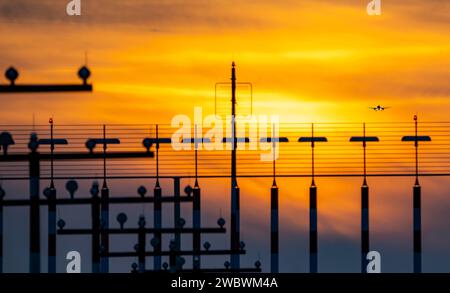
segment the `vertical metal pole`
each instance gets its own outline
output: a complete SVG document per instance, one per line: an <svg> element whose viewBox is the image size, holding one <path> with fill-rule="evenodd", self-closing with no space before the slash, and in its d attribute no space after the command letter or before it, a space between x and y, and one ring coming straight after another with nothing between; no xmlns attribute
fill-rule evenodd
<svg viewBox="0 0 450 293"><path fill-rule="evenodd" d="M106 151L107 147L106 138L106 127L107 126L103 125L103 185L101 191L101 253L101 272L106 274L109 270L109 259L108 255L109 251L109 231L108 233L109 225L109 189L107 185L106 176Z"/></svg>
<svg viewBox="0 0 450 293"><path fill-rule="evenodd" d="M367 259L367 255L369 251L369 188L367 184L366 175L366 139L365 141L366 136L365 123L364 124L364 132L363 149L364 171L364 175L363 184L361 188L361 272L366 274L367 270L367 266L368 262Z"/></svg>
<svg viewBox="0 0 450 293"><path fill-rule="evenodd" d="M279 218L278 207L279 203L278 198L278 189L276 181L276 160L275 153L276 143L273 131L271 141L272 139L273 151L273 183L271 189L271 273L279 273Z"/></svg>
<svg viewBox="0 0 450 293"><path fill-rule="evenodd" d="M176 272L177 268L177 259L178 257L175 250L175 244L172 242L170 243L174 245L169 245L169 271L172 273Z"/></svg>
<svg viewBox="0 0 450 293"><path fill-rule="evenodd" d="M366 184L361 187L362 213L362 217L361 246L362 256L361 263L361 272L366 273L367 271L367 255L369 251L369 188Z"/></svg>
<svg viewBox="0 0 450 293"><path fill-rule="evenodd" d="M144 216L139 217L138 244L138 254L139 272L144 274L145 270L145 235L146 237L145 228L145 220Z"/></svg>
<svg viewBox="0 0 450 293"><path fill-rule="evenodd" d="M92 220L91 224L92 226L92 237L91 241L92 251L92 273L100 273L100 199L98 196L98 184L97 186L97 191L92 192L91 214Z"/></svg>
<svg viewBox="0 0 450 293"><path fill-rule="evenodd" d="M317 220L317 188L315 184L315 167L314 146L315 148L314 141L314 124L312 124L312 131L311 150L312 168L311 172L312 176L312 180L309 192L310 198L309 196L310 204L310 240L309 245L310 259L309 263L310 267L310 273L318 273L318 243Z"/></svg>
<svg viewBox="0 0 450 293"><path fill-rule="evenodd" d="M278 188L275 183L271 188L271 273L279 273L279 235L278 228L279 224L278 211Z"/></svg>
<svg viewBox="0 0 450 293"><path fill-rule="evenodd" d="M48 273L56 273L56 189L51 187L49 192L48 205Z"/></svg>
<svg viewBox="0 0 450 293"><path fill-rule="evenodd" d="M200 254L201 246L201 236L200 232L201 218L201 212L200 207L201 203L200 198L201 191L197 183L193 189L193 252L194 250L193 259L193 270L200 270L201 262Z"/></svg>
<svg viewBox="0 0 450 293"><path fill-rule="evenodd" d="M181 216L180 199L180 177L174 177L174 225L176 229L180 229L180 224L179 224ZM174 236L175 242L176 250L180 250L181 242L181 235L179 232L175 232Z"/></svg>
<svg viewBox="0 0 450 293"><path fill-rule="evenodd" d="M154 270L161 270L161 261L162 233L157 229L161 229L162 221L162 203L161 199L162 195L162 191L159 182L159 140L158 125L156 125L156 176L157 174L156 182L154 190L154 227L156 230L154 234L154 238L158 241L154 247L154 253L155 251L154 260Z"/></svg>
<svg viewBox="0 0 450 293"><path fill-rule="evenodd" d="M413 217L414 217L413 223L414 227L414 233L413 237L414 245L414 273L422 273L421 262L422 264L421 255L422 251L421 234L421 186L416 184L413 188L413 205L414 213Z"/></svg>
<svg viewBox="0 0 450 293"><path fill-rule="evenodd" d="M310 240L309 244L310 256L310 273L318 273L318 244L317 221L317 189L315 185L311 185L310 188Z"/></svg>
<svg viewBox="0 0 450 293"><path fill-rule="evenodd" d="M161 212L162 207L161 198L162 191L160 186L158 184L154 189L154 228L157 229L161 229L161 216L162 210ZM158 231L159 230L155 231L154 236L157 241L156 245L154 247L155 256L154 257L154 270L160 270L161 268L161 254L160 256L162 244L161 243L162 239L161 234L162 233Z"/></svg>
<svg viewBox="0 0 450 293"><path fill-rule="evenodd" d="M232 66L232 75L231 79L232 83L232 97L231 101L232 109L231 113L232 115L232 143L231 166L231 233L231 248L232 252L231 257L231 269L238 269L240 266L240 259L239 254L235 253L239 250L240 234L240 222L239 215L240 217L239 206L239 188L237 184L236 157L237 140L236 135L236 120L235 122L236 114L236 75L235 64L233 61Z"/></svg>
<svg viewBox="0 0 450 293"><path fill-rule="evenodd" d="M101 244L101 262L100 260L101 268L101 272L106 274L109 270L109 261L108 257L109 247L109 231L108 233L109 225L109 189L106 187L102 187L101 192L101 222L100 226Z"/></svg>
<svg viewBox="0 0 450 293"><path fill-rule="evenodd" d="M422 273L422 258L421 256L422 252L421 229L421 187L419 183L419 177L418 154L418 122L417 115L414 116L415 126L415 173L416 177L415 180L415 184L413 188L413 230L414 228L413 237L414 263L414 273Z"/></svg>
<svg viewBox="0 0 450 293"><path fill-rule="evenodd" d="M50 119L51 141L50 145L51 153L50 160L51 158L51 167L50 165L51 173L51 180L48 201L48 273L56 273L56 190L54 184L54 174L53 155L54 151L53 130L53 121L54 120Z"/></svg>
<svg viewBox="0 0 450 293"><path fill-rule="evenodd" d="M30 204L30 218L29 222L30 230L30 254L29 269L30 273L40 273L40 212L39 201L40 179L40 156L37 151L38 143L38 139L36 134L31 134L29 146L31 151L29 155L29 174Z"/></svg>
<svg viewBox="0 0 450 293"><path fill-rule="evenodd" d="M197 132L197 125L195 125L194 133L195 163L195 184L193 190L193 251L193 270L200 270L201 262L200 256L201 242L200 225L201 227L201 211L200 207L201 203L200 194L201 196L201 191L198 184L198 148L199 140Z"/></svg>

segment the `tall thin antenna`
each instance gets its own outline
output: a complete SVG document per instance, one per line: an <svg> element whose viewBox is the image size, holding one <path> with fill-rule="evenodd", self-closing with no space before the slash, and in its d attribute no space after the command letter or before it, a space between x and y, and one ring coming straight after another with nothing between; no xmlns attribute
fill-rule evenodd
<svg viewBox="0 0 450 293"><path fill-rule="evenodd" d="M198 187L198 139L197 128L197 124L195 124L194 129L194 140L195 158L195 187Z"/></svg>
<svg viewBox="0 0 450 293"><path fill-rule="evenodd" d="M49 117L50 131L50 139L42 139L38 141L38 145L50 145L50 164L51 179L50 186L46 195L48 198L48 259L48 273L56 273L56 236L55 232L56 222L56 214L57 210L56 205L56 191L54 183L54 150L56 144L67 144L67 140L63 139L54 139L53 130L54 130L53 117Z"/></svg>
<svg viewBox="0 0 450 293"><path fill-rule="evenodd" d="M106 151L107 147L106 134L106 125L103 125L103 188L107 188L106 179Z"/></svg>
<svg viewBox="0 0 450 293"><path fill-rule="evenodd" d="M367 185L366 174L366 125L367 124L363 123L363 139L364 137L363 144L363 164L364 180L363 185Z"/></svg>
<svg viewBox="0 0 450 293"><path fill-rule="evenodd" d="M363 123L363 137L351 137L349 142L362 142L363 148L363 170L364 172L363 183L361 187L361 272L366 274L368 265L367 254L369 253L369 249L370 245L369 240L369 186L367 185L366 174L366 148L367 142L378 142L379 138L375 136L366 136L366 125L367 124Z"/></svg>
<svg viewBox="0 0 450 293"><path fill-rule="evenodd" d="M419 175L418 156L418 120L418 116L416 115L414 115L415 131L415 168L415 172L416 178L415 185L419 185L419 178L418 173Z"/></svg>
<svg viewBox="0 0 450 293"><path fill-rule="evenodd" d="M314 141L314 123L312 123L311 128L311 160L312 164L311 169L312 181L311 186L315 186L315 161L314 150L315 146Z"/></svg>
<svg viewBox="0 0 450 293"><path fill-rule="evenodd" d="M159 136L158 123L156 126L156 187L158 187L160 186L159 181Z"/></svg>
<svg viewBox="0 0 450 293"><path fill-rule="evenodd" d="M236 131L236 80L236 72L235 63L233 60L232 65L232 73L231 80L232 84L231 101L232 129L232 171L231 169L232 175L232 187L235 187L237 185L236 178L236 150L237 146Z"/></svg>
<svg viewBox="0 0 450 293"><path fill-rule="evenodd" d="M54 150L53 127L53 117L49 118L50 130L50 139L51 161L51 181L48 196L49 203L48 208L48 254L49 258L48 265L48 273L56 273L56 237L55 233L56 221L56 202L55 204L56 196L56 190L54 184Z"/></svg>
<svg viewBox="0 0 450 293"><path fill-rule="evenodd" d="M53 171L54 165L54 160L53 156L54 152L54 148L53 131L53 117L49 118L50 130L50 141L51 159L51 181L50 188L54 189L54 169Z"/></svg>
<svg viewBox="0 0 450 293"><path fill-rule="evenodd" d="M310 142L311 150L311 184L309 190L309 207L310 217L309 230L310 234L309 245L309 269L310 273L318 273L318 240L317 219L318 215L317 206L317 187L315 184L315 142L326 142L328 141L326 137L315 137L314 130L314 122L311 125L311 137L300 137L297 142Z"/></svg>
<svg viewBox="0 0 450 293"><path fill-rule="evenodd" d="M414 136L404 136L401 141L410 142L414 142L415 152L415 183L413 187L413 216L413 250L414 254L413 271L414 273L418 273L422 272L422 247L421 214L421 187L419 183L419 176L418 153L419 141L423 142L427 142L431 141L431 136L418 136L418 118L417 113L414 117L414 129L415 133Z"/></svg>
<svg viewBox="0 0 450 293"><path fill-rule="evenodd" d="M240 236L239 228L240 224L239 205L239 194L240 192L237 184L236 157L237 140L236 135L236 123L235 119L236 111L236 72L235 63L233 60L232 64L231 75L231 98L232 132L232 138L231 171L231 234L231 250L235 252L231 255L231 269L238 269L240 266L240 256L236 252L239 248Z"/></svg>
<svg viewBox="0 0 450 293"><path fill-rule="evenodd" d="M277 186L276 181L276 145L275 133L274 128L275 128L275 124L273 124L272 128L272 132L271 136L272 138L272 144L273 162L273 187Z"/></svg>
<svg viewBox="0 0 450 293"><path fill-rule="evenodd" d="M275 126L273 123L271 137L273 157L273 184L271 188L270 206L271 212L271 242L270 240L271 245L270 249L271 253L271 273L279 273L279 214L278 210L279 206L279 192L276 182L276 149L277 143L280 139L275 137L275 132L274 130Z"/></svg>

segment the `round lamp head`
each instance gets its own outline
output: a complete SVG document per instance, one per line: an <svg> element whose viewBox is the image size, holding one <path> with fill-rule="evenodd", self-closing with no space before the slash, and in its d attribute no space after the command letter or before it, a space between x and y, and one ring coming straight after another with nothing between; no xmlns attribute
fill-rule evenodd
<svg viewBox="0 0 450 293"><path fill-rule="evenodd" d="M17 70L13 67L9 67L5 72L5 77L10 81L11 85L13 85L15 84L15 80L19 77L19 74Z"/></svg>

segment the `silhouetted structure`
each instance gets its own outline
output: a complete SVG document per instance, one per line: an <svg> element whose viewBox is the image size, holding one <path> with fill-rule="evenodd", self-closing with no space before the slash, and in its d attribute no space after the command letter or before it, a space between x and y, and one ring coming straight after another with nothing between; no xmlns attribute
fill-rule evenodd
<svg viewBox="0 0 450 293"><path fill-rule="evenodd" d="M27 84L17 85L16 80L19 76L19 72L13 67L8 68L5 73L5 77L9 80L10 84L8 85L0 85L0 94L5 93L23 93L54 92L81 92L85 91L89 92L93 90L92 84L88 84L87 81L91 74L90 70L85 66L84 66L79 69L78 74L79 78L84 82L81 84Z"/></svg>
<svg viewBox="0 0 450 293"><path fill-rule="evenodd" d="M259 261L252 267L234 269L229 261L225 262L225 268L203 268L205 255L240 255L246 253L244 243L240 242L237 250L227 249L211 249L210 242L204 242L202 247L202 234L207 233L225 233L225 219L219 219L218 227L202 228L201 223L201 192L199 178L205 177L212 178L221 177L205 175L206 169L198 175L199 145L211 142L194 132L194 138L182 142L194 145L195 176L160 176L160 148L171 143L171 138L161 137L159 130L151 137L139 141L145 150L108 151L104 146L121 140L107 137L107 133L114 133L104 126L98 129L104 134L101 138L90 138L86 140L86 150L82 152L70 151L55 147L68 141L73 142L70 136L65 139L55 138L52 122L48 139L39 139L36 133L31 134L28 144L29 153L17 153L16 150L23 146L23 131L20 138L15 137L9 132L4 141L15 141L7 152L0 153L0 164L22 163L27 168L30 192L30 199L5 199L5 186L0 186L0 248L4 239L3 228L4 207L30 207L30 271L39 272L42 257L49 257L48 272L55 271L54 259L58 237L73 235L91 235L92 272L105 272L109 269L107 265L111 257L136 257L136 262L131 269L136 272L148 272L158 270L190 272L231 271L245 272L261 270ZM269 174L259 173L243 176L252 177L272 178L270 219L271 223L270 243L271 259L270 271L275 272L279 271L278 254L279 235L278 210L279 188L278 177L311 177L309 200L310 214L310 272L318 272L317 189L315 178L320 176L333 177L352 176L363 176L363 184L361 188L361 269L364 273L367 266L366 257L369 250L369 190L366 177L373 176L415 176L415 183L413 189L414 211L414 272L421 272L421 189L418 176L449 176L449 173L419 173L419 142L431 142L431 136L418 136L418 122L415 118L415 132L413 136L400 136L402 141L415 143L415 170L414 174L386 172L367 174L366 143L379 141L377 136L366 136L366 126L363 130L363 136L351 137L350 142L362 142L363 150L363 173L345 174L343 170L339 170L335 173L316 173L316 168L323 158L314 156L316 143L332 141L328 138L315 136L315 128L311 126L311 136L300 137L297 141L311 143L311 167L307 162L307 173L284 173L279 166L280 162L273 160ZM155 222L153 227L147 227L145 213L139 220L134 228L125 226L129 216L120 212L116 218L121 228L106 227L104 219L109 218L109 206L123 204L152 204L154 219L162 218L162 206L166 204L174 204L174 227L164 227L162 223ZM100 187L98 183L93 184L88 197L74 197L79 187L75 178L88 179L82 176L55 175L52 161L59 162L70 161L72 165L85 160L101 160L103 164L103 182L106 189ZM112 163L106 171L106 163L117 158L129 160L138 158L143 160L153 159L155 150L157 154L155 162L156 176L141 177L109 175ZM107 180L146 178L156 179L157 184L152 196L147 196L147 190L144 186L138 187L138 197L110 197ZM55 211L58 206L71 206L82 205L90 207L91 223L87 228L67 228L63 219L57 221ZM108 247L111 235L135 236L137 244L134 251L111 251ZM47 207L49 211L47 220L49 249L47 254L42 254L40 245L41 225L39 215L40 207ZM180 215L180 204L192 203L192 227L186 227L186 222ZM54 180L67 180L66 187L70 197L66 198L57 197ZM283 146L289 148L288 138L281 135L277 138L272 132L272 137L261 139L273 144L272 148L279 148L278 143L284 142ZM159 180L173 180L173 195L163 196ZM185 249L175 242L183 235L192 235L192 248ZM185 187L185 195L181 195L180 186L182 178L195 178L195 187ZM50 179L50 187L44 191L45 198L40 198L39 182L43 179ZM44 160L50 162L50 177L41 176L41 164ZM175 236L166 249L160 238L166 233ZM185 256L193 257L192 268L185 267ZM153 257L153 267L150 271L145 260L147 256ZM423 150L425 167L432 148ZM235 138L236 143L249 143L250 139L245 137ZM348 138L346 134L338 133L339 137L344 137L342 145L348 145ZM290 128L291 137L297 138L297 128ZM429 128L431 134L442 133L441 129ZM50 153L41 153L43 146L50 146ZM223 138L223 143L232 143L233 138ZM177 168L183 162L177 161L170 167ZM400 138L390 139L397 146ZM108 195L101 194L101 189L108 190ZM4 256L0 253L0 269ZM332 142L323 147L337 146ZM389 127L386 133L393 137L391 131ZM223 162L229 163L229 157L225 157ZM261 166L258 160L255 171ZM163 257L167 257L169 262L163 262ZM96 145L104 148L96 151ZM210 158L211 154L207 152L204 156ZM355 171L360 168L359 164L355 165ZM220 160L220 157L213 156L214 160ZM406 127L401 126L402 135ZM146 242L149 235L154 237ZM44 127L45 135L48 127ZM174 173L178 169L171 169ZM150 249L145 248L150 244ZM379 129L373 132L379 133Z"/></svg>
<svg viewBox="0 0 450 293"><path fill-rule="evenodd" d="M431 136L418 136L418 119L417 115L414 116L415 136L404 136L401 141L410 142L414 142L415 152L415 183L413 187L413 249L414 253L413 272L416 273L422 273L422 243L421 234L422 236L421 227L421 187L419 181L419 164L418 162L419 158L418 152L419 142L427 142L431 141Z"/></svg>
<svg viewBox="0 0 450 293"><path fill-rule="evenodd" d="M270 241L271 263L271 273L279 273L279 190L276 181L276 160L278 159L277 154L276 148L279 143L289 142L288 137L275 137L276 132L275 129L275 124L272 128L272 137L265 138L261 138L260 141L262 143L271 143L272 147L272 157L273 175L273 179L271 188L270 203L270 220L271 234Z"/></svg>
<svg viewBox="0 0 450 293"><path fill-rule="evenodd" d="M1 162L12 162L30 160L30 183L30 200L2 200L6 192L0 187L0 224L3 219L3 206L30 206L30 247L34 254L30 254L30 271L39 272L40 256L39 238L40 234L39 211L40 206L49 206L48 228L48 272L56 272L56 235L91 235L92 263L92 272L109 272L109 257L137 257L139 263L132 265L132 272L150 272L146 269L145 256L152 256L154 260L153 271L167 270L173 272L191 270L183 268L185 261L182 255L193 255L193 271L221 271L254 272L261 271L259 262L255 263L255 268L248 268L232 269L227 261L224 269L218 268L201 269L201 255L218 255L245 254L244 248L245 244L241 242L237 251L229 250L211 250L209 241L204 243L204 250L201 250L201 234L210 233L225 233L225 219L218 219L219 228L201 228L200 195L200 189L196 171L196 182L194 188L186 187L186 196L179 196L180 177L174 177L174 189L178 189L175 196L162 196L162 190L159 183L159 149L161 143L171 143L171 138L159 138L158 126L156 129L156 138L148 138L142 139L146 152L121 152L107 153L107 145L120 143L119 138L107 138L105 124L103 128L103 138L89 138L86 143L89 153L62 153L54 154L53 150L57 144L67 144L67 140L53 138L53 121L50 119L50 139L38 139L34 133L31 137L29 145L31 152L29 156L4 154L1 158ZM138 188L139 198L129 197L109 197L109 189L107 183L107 172L106 163L108 158L154 158L151 149L154 144L156 149L156 183L153 197L146 197L146 189L142 186ZM98 183L94 182L90 191L92 198L75 198L74 195L78 188L78 183L72 179L66 182L66 188L70 195L69 199L57 199L53 173L53 160L103 159L103 184L101 190ZM120 225L120 229L109 228L109 204L129 204L131 203L153 203L154 228L145 228L145 216L141 215L138 222L138 228L124 228L128 216L122 212L116 216ZM57 205L91 205L91 228L65 228L66 222L62 219L56 220L56 209ZM137 244L134 251L109 251L109 239L111 234L137 235ZM175 245L175 241L170 241L169 250L162 250L162 234L193 234L192 250L183 250ZM45 189L44 193L48 199L40 199L38 183L40 179L40 161L50 159L51 182L50 187ZM174 209L176 222L174 228L163 228L162 223L162 207L163 203L173 203L178 206ZM185 221L179 214L179 203L192 202L193 228L185 228ZM197 136L187 143L195 143L195 165L197 170L197 156L198 144L207 142ZM50 155L39 154L37 150L40 145L50 145ZM145 248L146 244L145 238L149 234L155 235L150 242L153 248L150 252ZM101 155L94 152L95 146L100 144L104 146ZM162 264L162 256L169 256L169 263ZM35 197L33 192L37 192ZM0 236L2 231L0 226Z"/></svg>
<svg viewBox="0 0 450 293"><path fill-rule="evenodd" d="M223 141L232 143L231 152L231 219L230 246L232 251L238 251L240 242L240 189L237 182L237 147L238 139L236 136L236 117L237 113L236 108L237 101L236 90L237 85L251 85L251 83L245 82L237 82L236 73L235 62L232 62L231 75L231 127L232 131L231 138ZM239 254L231 254L231 268L237 270L240 266L240 259ZM217 113L217 86L221 84L230 84L228 83L216 83L216 115ZM244 142L249 141L246 138Z"/></svg>
<svg viewBox="0 0 450 293"><path fill-rule="evenodd" d="M49 145L50 149L51 173L50 186L44 190L44 194L48 200L48 273L56 273L56 189L54 183L54 171L53 157L55 145L64 145L68 144L67 139L55 139L53 136L53 128L54 126L52 117L49 121L50 127L50 139L39 139L39 145Z"/></svg>
<svg viewBox="0 0 450 293"><path fill-rule="evenodd" d="M379 138L375 136L366 136L366 126L364 122L363 127L363 137L355 136L350 138L350 142L362 142L363 150L363 183L361 187L361 272L366 274L367 270L367 263L368 265L367 255L370 250L369 240L370 236L369 229L369 187L367 183L366 160L366 150L367 142L378 142Z"/></svg>
<svg viewBox="0 0 450 293"><path fill-rule="evenodd" d="M307 142L311 143L311 183L309 191L309 207L310 211L309 232L309 269L310 273L318 273L318 240L317 219L318 215L317 204L317 187L315 183L315 155L314 151L315 147L315 143L320 142L327 142L327 137L314 137L314 124L311 124L311 137L301 137L297 140L300 142Z"/></svg>

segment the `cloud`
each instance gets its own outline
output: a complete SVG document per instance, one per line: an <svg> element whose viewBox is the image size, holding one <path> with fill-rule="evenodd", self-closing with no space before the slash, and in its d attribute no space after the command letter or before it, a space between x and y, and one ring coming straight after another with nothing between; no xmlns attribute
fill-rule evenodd
<svg viewBox="0 0 450 293"><path fill-rule="evenodd" d="M92 0L81 0L82 6L82 17L70 17L66 15L66 6L69 0L18 0L12 1L0 0L0 22L13 23L67 23L84 24L94 26L132 27L141 30L159 31L226 30L241 30L259 28L282 28L306 25L319 25L324 16L337 17L340 25L346 23L350 14L364 20L376 21L378 26L391 26L392 30L398 29L392 24L400 22L419 24L423 26L430 26L439 25L448 26L450 22L450 2L437 0L429 1L416 0L412 1L383 1L383 16L378 19L365 15L365 1L357 0L305 0L301 1L291 0L284 1L262 0L258 1L248 0L133 0L126 1Z"/></svg>
<svg viewBox="0 0 450 293"><path fill-rule="evenodd" d="M167 1L155 0L151 1L137 0L131 1L81 0L82 8L82 17L70 17L66 15L66 4L70 1L43 0L39 1L27 0L17 0L13 2L1 0L0 5L0 22L65 22L86 23L92 25L103 25L136 26L153 30L165 30L175 28L191 28L207 26L216 27L254 26L261 22L265 17L253 14L245 9L246 5L234 0L228 1L215 1L199 0L193 1L171 0Z"/></svg>

